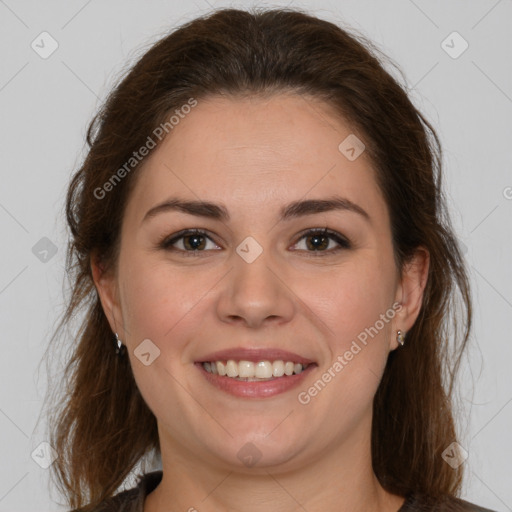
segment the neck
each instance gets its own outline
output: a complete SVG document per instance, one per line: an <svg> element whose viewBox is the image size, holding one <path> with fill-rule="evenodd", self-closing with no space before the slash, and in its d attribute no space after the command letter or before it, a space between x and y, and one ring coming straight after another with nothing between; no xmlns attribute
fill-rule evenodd
<svg viewBox="0 0 512 512"><path fill-rule="evenodd" d="M284 469L280 466L255 468L243 471L222 466L219 461L200 459L197 454L191 454L161 435L162 456L163 477L158 487L145 499L144 512L162 512L172 510L211 512L222 510L253 512L273 511L278 512L294 512L301 509L310 512L366 512L370 511L397 512L405 498L388 493L382 487L372 470L369 433L372 429L359 426L352 437L337 445L336 449L330 446L314 460L292 469Z"/></svg>

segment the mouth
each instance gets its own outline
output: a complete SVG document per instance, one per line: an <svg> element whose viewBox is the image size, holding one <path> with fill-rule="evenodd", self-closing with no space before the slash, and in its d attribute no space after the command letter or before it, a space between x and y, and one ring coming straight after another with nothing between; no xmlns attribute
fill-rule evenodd
<svg viewBox="0 0 512 512"><path fill-rule="evenodd" d="M301 373L314 363L304 364L291 361L278 360L272 361L264 360L255 362L244 360L236 361L231 359L220 361L209 361L201 363L205 371L212 374L216 374L241 381L251 382L266 381L286 376L297 375Z"/></svg>
<svg viewBox="0 0 512 512"><path fill-rule="evenodd" d="M211 354L195 364L207 381L218 389L238 397L253 398L266 398L285 392L299 385L314 368L318 366L316 362L286 351L277 350L259 350L237 349Z"/></svg>

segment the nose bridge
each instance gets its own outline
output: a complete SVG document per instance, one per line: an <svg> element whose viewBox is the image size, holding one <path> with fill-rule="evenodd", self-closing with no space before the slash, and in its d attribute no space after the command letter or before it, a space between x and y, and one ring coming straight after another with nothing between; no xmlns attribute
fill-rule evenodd
<svg viewBox="0 0 512 512"><path fill-rule="evenodd" d="M279 276L280 273L275 260L270 253L270 249L265 249L253 236L248 236L237 246L233 256L233 269L229 274L229 285L224 291L218 306L218 314L224 321L243 320L249 325L254 327L270 318L288 321L293 313L293 304L292 295Z"/></svg>

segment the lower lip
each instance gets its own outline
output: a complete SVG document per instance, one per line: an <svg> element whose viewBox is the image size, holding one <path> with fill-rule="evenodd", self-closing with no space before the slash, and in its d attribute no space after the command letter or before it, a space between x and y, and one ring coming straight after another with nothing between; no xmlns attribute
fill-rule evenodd
<svg viewBox="0 0 512 512"><path fill-rule="evenodd" d="M219 389L237 397L252 398L268 398L288 391L298 386L317 365L311 364L299 374L275 378L271 380L261 381L240 381L229 377L211 373L206 371L201 363L195 363L208 382Z"/></svg>

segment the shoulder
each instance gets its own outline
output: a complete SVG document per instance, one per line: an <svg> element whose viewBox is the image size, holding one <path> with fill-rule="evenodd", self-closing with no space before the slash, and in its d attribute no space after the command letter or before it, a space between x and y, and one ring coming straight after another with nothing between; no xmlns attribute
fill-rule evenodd
<svg viewBox="0 0 512 512"><path fill-rule="evenodd" d="M162 478L162 471L159 470L137 476L137 482L135 487L125 490L113 496L106 499L90 512L143 512L144 505L144 501L147 495L153 491L160 482ZM80 510L74 510L73 512L80 512Z"/></svg>
<svg viewBox="0 0 512 512"><path fill-rule="evenodd" d="M481 507L477 505L453 496L448 496L434 497L422 494L413 494L407 497L403 505L398 512L482 512L496 512L489 509Z"/></svg>

